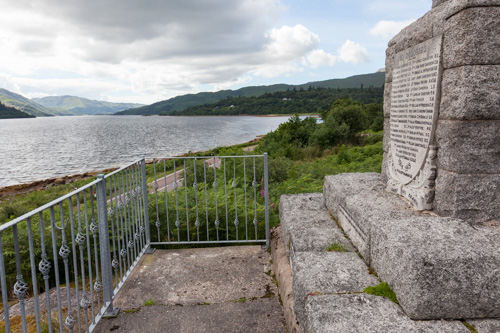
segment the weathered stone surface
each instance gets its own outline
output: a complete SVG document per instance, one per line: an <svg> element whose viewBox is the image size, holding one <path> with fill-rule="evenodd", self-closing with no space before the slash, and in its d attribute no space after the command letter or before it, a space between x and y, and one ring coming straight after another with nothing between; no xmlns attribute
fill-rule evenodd
<svg viewBox="0 0 500 333"><path fill-rule="evenodd" d="M455 0L450 0L449 1L446 5L433 8L431 12L430 13L433 17L432 21L433 23L433 37L441 35L445 34L444 33L444 31L446 16L448 12L448 5Z"/></svg>
<svg viewBox="0 0 500 333"><path fill-rule="evenodd" d="M326 252L328 246L334 243L340 243L346 250L353 253L354 249L349 241L340 229L332 224L332 228L295 228L290 231L290 250L293 254L301 252Z"/></svg>
<svg viewBox="0 0 500 333"><path fill-rule="evenodd" d="M428 216L416 216L392 221L375 220L372 224L371 233L371 264L382 280L387 282L395 292L400 304L411 319L428 319L485 318L500 317L500 243L497 233L489 232L487 228L475 229L462 220Z"/></svg>
<svg viewBox="0 0 500 333"><path fill-rule="evenodd" d="M288 211L311 210L320 210L325 208L324 199L323 195L320 193L301 193L303 194L287 195L282 195L280 198L280 211Z"/></svg>
<svg viewBox="0 0 500 333"><path fill-rule="evenodd" d="M500 19L500 7L493 7L484 7L468 8L461 11L449 18L445 24L443 52L443 64L444 68L450 68L459 66L470 65L500 64L500 32Z"/></svg>
<svg viewBox="0 0 500 333"><path fill-rule="evenodd" d="M500 120L492 121L458 121L440 120L438 123L435 136L438 147L438 153L437 157L438 165L438 170L443 169L461 174L475 174L479 173L492 174L500 174Z"/></svg>
<svg viewBox="0 0 500 333"><path fill-rule="evenodd" d="M338 213L338 203L344 203L346 198L365 190L370 189L377 186L377 184L380 180L380 175L376 173L350 173L348 174L343 174L330 176L326 176L324 181L323 194L325 198L325 204L326 206L334 216ZM353 186L350 184L356 184Z"/></svg>
<svg viewBox="0 0 500 333"><path fill-rule="evenodd" d="M391 100L391 96L392 82L386 82L384 86L384 105L383 103L384 118L389 118L390 116Z"/></svg>
<svg viewBox="0 0 500 333"><path fill-rule="evenodd" d="M432 7L433 8L434 8L446 2L446 1L450 1L448 0L433 0Z"/></svg>
<svg viewBox="0 0 500 333"><path fill-rule="evenodd" d="M384 152L389 152L390 146L390 135L386 134L383 137L383 148ZM390 118L385 118L384 121L384 133L390 133Z"/></svg>
<svg viewBox="0 0 500 333"><path fill-rule="evenodd" d="M335 222L331 217L326 208L319 210L305 210L295 211L283 210L280 207L280 223L282 227L282 236L287 255L289 255L290 245L290 236L291 230L298 229L305 233L305 230L313 228L330 229L336 228L337 226Z"/></svg>
<svg viewBox="0 0 500 333"><path fill-rule="evenodd" d="M414 321L408 318L397 304L384 297L362 294L353 294L349 295L328 295L309 297L305 305L307 320L307 326L304 332L311 333L336 333L340 332L359 333L378 333L382 332L387 333L422 333L426 332L455 333L470 333L468 329L458 321L451 322L442 320L430 321Z"/></svg>
<svg viewBox="0 0 500 333"><path fill-rule="evenodd" d="M376 173L352 173L325 177L323 194L324 193L327 207L338 220L343 229L347 234L351 241L362 255L367 263L370 264L370 231L372 220L389 220L409 214L419 214L410 207L408 203L398 196L385 191L381 181L380 175Z"/></svg>
<svg viewBox="0 0 500 333"><path fill-rule="evenodd" d="M472 120L487 120L500 119L500 89L497 88L500 81L500 65L484 65L482 66L464 66L445 70L443 74L442 85L442 90L439 119Z"/></svg>
<svg viewBox="0 0 500 333"><path fill-rule="evenodd" d="M280 216L281 232L287 255L289 255L290 247L290 231L294 229L300 230L320 227L321 228L332 229L336 227L335 223L332 219L324 204L325 201L322 193L306 193L308 194L286 195L280 196Z"/></svg>
<svg viewBox="0 0 500 333"><path fill-rule="evenodd" d="M434 206L436 213L442 216L450 216L463 219L470 223L476 223L493 220L500 221L500 177L494 174L490 175L486 174L468 175L470 174L459 174L440 169L436 179Z"/></svg>
<svg viewBox="0 0 500 333"><path fill-rule="evenodd" d="M190 305L204 303L214 303L238 300L243 297L247 299L263 297L271 291L276 295L276 287L270 276L265 273L271 269L270 254L261 250L259 246L232 246L219 248L204 248L173 250L157 250L152 254L143 256L114 300L115 306L123 309L135 309L142 306L146 300L153 299L159 305Z"/></svg>
<svg viewBox="0 0 500 333"><path fill-rule="evenodd" d="M478 333L496 333L500 332L500 320L496 319L489 319L485 320L467 320L465 321L475 327Z"/></svg>
<svg viewBox="0 0 500 333"><path fill-rule="evenodd" d="M238 332L260 332L273 333L278 332L282 333L286 332L283 322L279 304L276 298L270 299L247 300L243 303L233 302L205 305L177 306L153 306L143 307L140 311L132 312L121 312L118 318L103 319L93 332L99 333L120 332L161 332L194 333L221 332L227 333Z"/></svg>
<svg viewBox="0 0 500 333"><path fill-rule="evenodd" d="M441 17L445 20L462 11L467 8L482 7L500 6L500 0L451 0L446 2L446 6L441 6L445 8L444 15ZM435 8L432 12L436 12Z"/></svg>
<svg viewBox="0 0 500 333"><path fill-rule="evenodd" d="M413 46L426 39L438 36L444 33L446 20L467 8L480 7L500 6L500 0L433 0L437 5L433 6L432 10L428 12L419 20L406 27L389 41L388 46L397 52L409 47ZM460 25L457 29L461 29ZM388 67L386 63L386 68Z"/></svg>
<svg viewBox="0 0 500 333"><path fill-rule="evenodd" d="M277 226L271 230L271 245L270 245L273 262L273 271L275 272L278 283L278 291L282 302L283 312L285 319L288 333L300 333L300 327L294 311L294 301L292 285L293 279L289 259L286 254L284 245L281 236L281 226Z"/></svg>
<svg viewBox="0 0 500 333"><path fill-rule="evenodd" d="M395 53L402 51L408 48L412 47L433 37L432 32L432 27L434 18L431 11L426 14L415 22L406 27L399 32L396 36L392 38L388 45L393 48Z"/></svg>
<svg viewBox="0 0 500 333"><path fill-rule="evenodd" d="M386 51L385 70L385 82L388 83L392 82L392 77L394 62L395 48L390 45L389 46Z"/></svg>
<svg viewBox="0 0 500 333"><path fill-rule="evenodd" d="M295 302L294 307L296 315L303 330L307 327L305 311L305 302L310 294L321 293L331 293L362 292L367 286L376 285L379 283L375 276L369 274L368 269L364 262L359 258L357 254L352 252L346 253L331 252L321 253L296 253L292 261L293 287L294 298Z"/></svg>
<svg viewBox="0 0 500 333"><path fill-rule="evenodd" d="M389 174L388 176L388 152L384 151L383 156L382 168L381 173L381 182L385 188L387 186L388 178Z"/></svg>

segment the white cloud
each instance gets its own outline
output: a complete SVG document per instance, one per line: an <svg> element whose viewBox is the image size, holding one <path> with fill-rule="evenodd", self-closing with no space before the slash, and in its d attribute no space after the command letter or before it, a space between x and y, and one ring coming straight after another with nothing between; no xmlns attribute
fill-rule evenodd
<svg viewBox="0 0 500 333"><path fill-rule="evenodd" d="M333 66L336 62L336 56L333 55L328 53L321 49L317 49L312 51L305 57L305 64L308 65L313 68L317 68L321 66Z"/></svg>
<svg viewBox="0 0 500 333"><path fill-rule="evenodd" d="M281 60L287 60L296 59L317 48L319 45L320 40L318 35L312 32L302 25L299 24L292 27L285 25L278 29L272 29L269 35L270 43L267 50L270 56L278 58Z"/></svg>
<svg viewBox="0 0 500 333"><path fill-rule="evenodd" d="M339 54L338 58L345 62L350 62L356 65L359 64L365 63L369 61L369 57L366 48L355 42L348 40L339 48Z"/></svg>
<svg viewBox="0 0 500 333"><path fill-rule="evenodd" d="M409 20L401 21L395 21L383 20L378 22L375 26L370 29L369 33L373 36L378 36L387 39L391 38L402 30L402 29L415 21L413 18Z"/></svg>
<svg viewBox="0 0 500 333"><path fill-rule="evenodd" d="M272 78L282 75L291 75L324 66L333 66L338 59L354 62L360 58L345 60L320 48L320 37L303 25L278 25L278 19L285 9L279 0L219 0L210 2L162 0L151 0L146 3L142 0L47 0L36 2L29 0L1 1L2 12L9 13L0 22L0 75L0 85L29 97L49 95L77 95L92 99L105 97L109 100L124 99L145 103L151 103L182 94L199 92L200 87L218 89L240 86L256 77Z"/></svg>

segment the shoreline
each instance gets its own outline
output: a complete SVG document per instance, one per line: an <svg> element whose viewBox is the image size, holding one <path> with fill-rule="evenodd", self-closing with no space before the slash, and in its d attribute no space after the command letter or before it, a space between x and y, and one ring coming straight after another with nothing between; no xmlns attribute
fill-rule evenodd
<svg viewBox="0 0 500 333"><path fill-rule="evenodd" d="M142 116L149 117L153 116L168 117L293 117L297 114L249 114L227 115L177 115L162 114L158 115L122 115L125 116ZM320 117L320 114L316 113L298 113L299 116L306 116L318 118Z"/></svg>
<svg viewBox="0 0 500 333"><path fill-rule="evenodd" d="M44 179L21 184L0 187L0 197L9 196L47 189L49 187L74 183L76 181L95 177L101 173L108 173L121 168L119 167L110 167L105 169L90 171L78 174L64 176ZM210 152L214 149L224 147L243 147L258 143L265 135L258 135L256 138L250 141L239 144L217 147L206 151L190 152L179 155L174 157L182 157ZM146 160L146 165L153 164L152 160ZM168 156L171 157L175 156Z"/></svg>

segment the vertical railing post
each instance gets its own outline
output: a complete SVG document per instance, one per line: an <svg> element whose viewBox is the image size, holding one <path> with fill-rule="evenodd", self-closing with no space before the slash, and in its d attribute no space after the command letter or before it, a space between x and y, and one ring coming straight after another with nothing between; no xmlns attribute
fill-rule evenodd
<svg viewBox="0 0 500 333"><path fill-rule="evenodd" d="M106 183L103 173L97 176L98 181L96 193L97 197L98 222L99 228L99 242L100 246L101 268L103 291L103 295L104 303L108 306L103 316L106 317L112 317L117 316L120 309L118 308L113 308L113 282L109 235L109 231L107 215L107 206Z"/></svg>
<svg viewBox="0 0 500 333"><path fill-rule="evenodd" d="M145 157L144 155L141 162L142 180L142 191L144 215L145 230L146 238L146 245L148 248L147 252L152 253L149 245L151 240L150 235L149 211L148 202L148 191L146 173L146 168ZM154 168L157 165L153 165ZM165 187L165 191L167 190Z"/></svg>
<svg viewBox="0 0 500 333"><path fill-rule="evenodd" d="M269 249L270 244L270 240L269 219L269 198L268 177L268 154L264 152L264 179L265 201L265 223L266 241L265 250Z"/></svg>

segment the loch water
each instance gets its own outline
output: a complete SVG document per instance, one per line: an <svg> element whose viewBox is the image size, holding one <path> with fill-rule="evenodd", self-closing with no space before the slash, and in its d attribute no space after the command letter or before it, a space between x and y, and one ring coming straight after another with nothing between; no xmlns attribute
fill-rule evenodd
<svg viewBox="0 0 500 333"><path fill-rule="evenodd" d="M279 117L219 116L215 117L115 116L79 116L77 117L50 117L0 120L0 187L20 184L46 179L123 166L145 156L149 159L180 155L186 153L206 150L221 146L225 146L247 142L278 127L280 123L287 121L288 117Z"/></svg>

